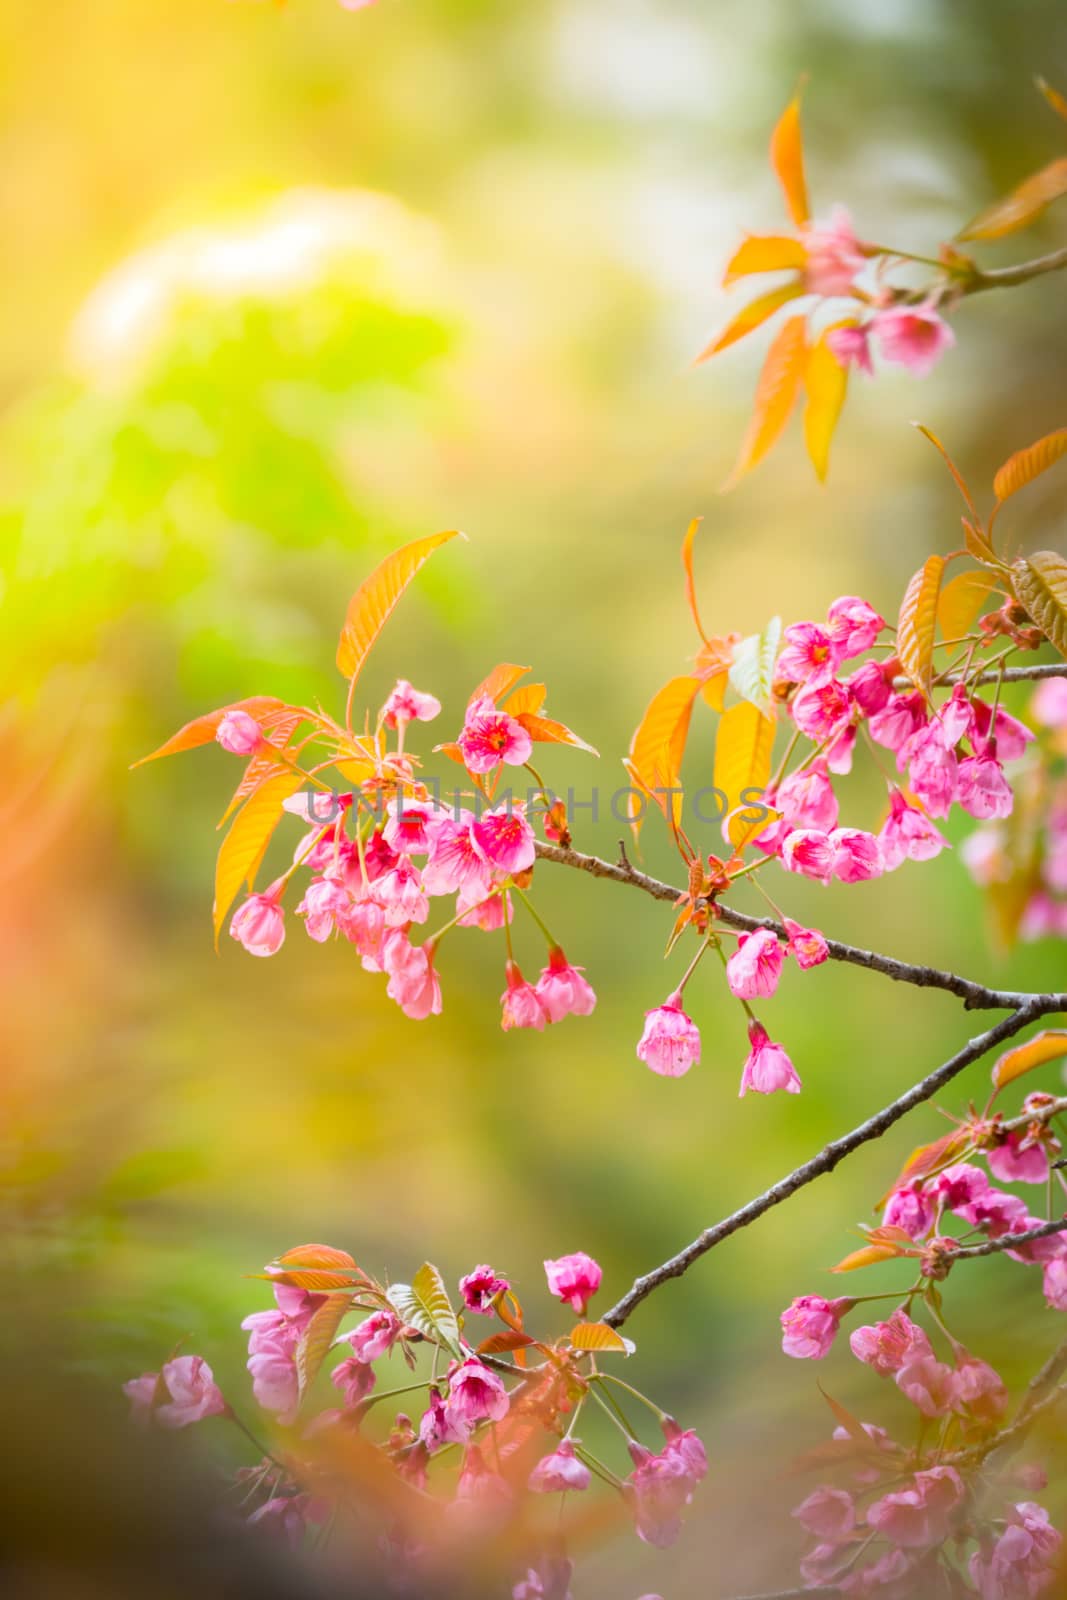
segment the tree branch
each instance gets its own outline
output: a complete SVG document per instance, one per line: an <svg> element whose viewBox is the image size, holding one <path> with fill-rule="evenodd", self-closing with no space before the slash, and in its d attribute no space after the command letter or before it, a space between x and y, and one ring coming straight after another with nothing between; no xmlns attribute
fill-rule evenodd
<svg viewBox="0 0 1067 1600"><path fill-rule="evenodd" d="M1067 269L1067 249L1062 249L1032 260L1003 268L984 270L977 269L965 280L964 291L967 295L991 289L1013 287L1049 273Z"/></svg>
<svg viewBox="0 0 1067 1600"><path fill-rule="evenodd" d="M734 1233L753 1223L762 1215L820 1177L834 1170L843 1159L867 1142L881 1137L910 1110L933 1096L972 1063L1009 1038L1041 1014L1038 1001L1032 998L996 1025L967 1043L961 1050L894 1101L842 1137L830 1142L821 1152L723 1220L705 1230L685 1248L647 1274L636 1279L630 1290L600 1319L613 1327L620 1327L645 1298L670 1278L680 1277L696 1261Z"/></svg>
<svg viewBox="0 0 1067 1600"><path fill-rule="evenodd" d="M1025 1231L1005 1235L971 1246L963 1246L951 1252L947 1259L953 1263L960 1259L983 1257L1013 1249L1028 1242L1041 1239L1067 1230L1067 1216L1049 1221Z"/></svg>
<svg viewBox="0 0 1067 1600"><path fill-rule="evenodd" d="M952 994L963 1001L967 1009L1015 1009L1032 1001L1039 1002L1038 1015L1058 1011L1067 1011L1067 994L1034 995L1020 991L996 990L958 975L931 967L912 964L875 952L828 939L829 959L862 967L896 981L922 988L936 988ZM685 892L637 870L627 861L615 864L569 849L538 842L537 857L641 889L652 898L673 903L683 897ZM748 916L723 905L716 905L718 920L730 927L749 932L768 927L784 940L788 937L785 929L773 919Z"/></svg>

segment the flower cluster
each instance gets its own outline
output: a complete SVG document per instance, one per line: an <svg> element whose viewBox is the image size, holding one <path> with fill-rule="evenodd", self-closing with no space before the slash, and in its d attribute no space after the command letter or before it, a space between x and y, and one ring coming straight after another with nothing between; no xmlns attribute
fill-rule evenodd
<svg viewBox="0 0 1067 1600"><path fill-rule="evenodd" d="M201 1356L177 1356L125 1386L135 1420L174 1429L217 1415L237 1424L252 1442L263 1432L271 1441L256 1464L240 1468L233 1483L234 1503L250 1526L299 1547L310 1528L334 1530L339 1509L355 1517L389 1505L389 1526L379 1542L395 1578L412 1580L439 1553L476 1532L502 1538L520 1553L515 1599L569 1595L570 1563L564 1555L562 1505L549 1536L533 1514L540 1498L585 1493L595 1476L613 1487L640 1540L660 1548L672 1543L708 1463L702 1442L633 1387L598 1367L599 1354L629 1354L633 1347L605 1324L582 1322L549 1344L525 1331L523 1309L508 1278L484 1264L460 1279L461 1312L454 1310L437 1269L425 1264L410 1285L383 1286L361 1270L346 1252L313 1244L288 1251L267 1267L275 1305L245 1317L252 1396L262 1416L252 1429L235 1415ZM582 1252L544 1262L549 1292L582 1319L601 1284L601 1268ZM630 1469L620 1476L578 1433L579 1420L598 1413L621 1436ZM656 1419L661 1436L655 1449L640 1441L622 1407L635 1401ZM315 1407L311 1386L332 1352L343 1356L328 1372L337 1402ZM361 1440L363 1468L358 1483L345 1480L340 1441ZM379 1390L380 1368L399 1359L407 1366L407 1381ZM467 1333L471 1318L496 1317L499 1331L474 1344ZM380 1424L376 1405L416 1397L420 1410L396 1410Z"/></svg>

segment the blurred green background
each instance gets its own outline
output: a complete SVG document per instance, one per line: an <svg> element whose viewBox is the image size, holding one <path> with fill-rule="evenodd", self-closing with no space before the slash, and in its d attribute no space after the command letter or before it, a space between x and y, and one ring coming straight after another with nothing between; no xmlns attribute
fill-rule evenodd
<svg viewBox="0 0 1067 1600"><path fill-rule="evenodd" d="M758 352L747 344L696 372L689 361L727 314L720 269L742 227L774 228L781 206L764 158L770 125L804 71L809 177L818 212L849 204L861 235L926 252L1004 188L1061 151L1064 132L1030 85L1036 71L1067 87L1067 15L1058 0L889 0L859 7L834 0L386 0L355 16L324 0L274 5L204 0L2 0L0 213L9 288L0 301L0 471L5 842L0 1019L4 1220L39 1372L58 1359L109 1386L152 1367L183 1332L243 1395L241 1317L264 1298L242 1275L304 1239L326 1239L397 1278L430 1256L452 1281L482 1259L505 1269L553 1328L540 1260L580 1247L603 1262L609 1295L940 1061L978 1026L944 996L904 993L860 971L788 972L767 1019L802 1071L802 1097L737 1101L743 1019L710 969L690 995L706 1041L702 1067L676 1083L651 1076L633 1057L644 1009L663 999L669 908L549 867L538 871L538 904L601 996L597 1013L536 1036L500 1033L501 939L469 932L443 947L444 1016L409 1024L344 946L314 947L296 927L273 965L210 944L213 833L235 771L217 748L130 775L128 765L196 712L254 692L342 704L332 653L347 595L388 548L441 527L467 530L416 583L364 676L371 707L399 674L442 697L446 712L422 748L457 731L470 687L499 659L529 662L550 687L549 707L604 753L546 756L550 783L612 787L644 703L693 650L677 551L688 518L705 515L697 557L704 622L719 631L820 614L839 592L861 592L890 616L921 558L959 539L953 487L908 418L933 426L980 485L1010 451L1064 422L1061 280L965 304L955 320L960 345L925 386L889 372L851 394L828 487L817 489L794 431L759 474L720 498L752 395ZM830 1425L814 1377L873 1421L900 1422L892 1398L840 1351L816 1371L780 1356L776 1313L797 1293L834 1291L826 1274L910 1147L943 1127L931 1110L732 1242L634 1315L631 1377L704 1431L714 1465L683 1542L664 1558L625 1539L589 1558L581 1596L690 1595L769 1586L790 1576L799 1539L784 1510L804 1494L778 1470ZM985 938L979 896L951 856L845 892L782 886L788 910L842 937L1024 987L1063 986L1062 950L1051 942L999 957ZM951 1285L958 1335L1019 1379L1058 1337L1037 1281L993 1260ZM1058 542L1055 483L1032 491L1010 525L1024 545ZM982 259L1015 260L1064 237L1058 214ZM688 771L709 782L713 718L696 718ZM584 816L577 845L612 853L620 827ZM875 791L859 779L845 788L852 822L873 821ZM650 870L678 874L653 823L643 837ZM983 1065L945 1103L983 1094Z"/></svg>

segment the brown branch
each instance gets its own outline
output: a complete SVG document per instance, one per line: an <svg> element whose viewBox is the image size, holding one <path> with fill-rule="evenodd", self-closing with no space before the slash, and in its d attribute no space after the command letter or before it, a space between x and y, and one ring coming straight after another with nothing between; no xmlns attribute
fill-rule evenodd
<svg viewBox="0 0 1067 1600"><path fill-rule="evenodd" d="M894 980L922 988L935 988L952 994L963 1001L966 1009L999 1009L1014 1010L1033 1001L1039 1002L1038 1015L1067 1010L1067 993L1036 995L1020 991L996 990L958 975L931 967L904 962L895 958L833 940L827 940L830 959L865 968ZM652 898L673 903L683 897L685 892L635 869L628 861L616 865L594 856L538 842L537 857L640 889ZM769 928L784 940L788 937L786 930L773 919L749 916L719 904L716 909L719 920L727 926L745 931Z"/></svg>
<svg viewBox="0 0 1067 1600"><path fill-rule="evenodd" d="M972 1246L963 1246L951 1252L946 1259L953 1263L960 1259L983 1257L1017 1248L1021 1244L1047 1237L1067 1230L1067 1216L1049 1221L1024 1231L1003 1235Z"/></svg>
<svg viewBox="0 0 1067 1600"><path fill-rule="evenodd" d="M685 1248L647 1274L636 1279L631 1288L600 1320L619 1328L645 1298L670 1278L680 1277L697 1260L734 1233L753 1223L762 1215L820 1177L834 1170L843 1159L867 1142L881 1137L915 1106L929 1100L964 1069L1023 1028L1041 1014L1037 1000L1031 999L1008 1017L966 1044L960 1051L887 1106L843 1136L829 1143L821 1152L723 1220L705 1230Z"/></svg>
<svg viewBox="0 0 1067 1600"><path fill-rule="evenodd" d="M1007 683L1043 680L1067 676L1067 661L1005 668L1002 673L999 668L991 668L967 679L970 685L979 686L1000 681ZM962 681L962 674L941 674L933 680L938 684L946 684ZM913 687L907 678L893 681L908 687Z"/></svg>

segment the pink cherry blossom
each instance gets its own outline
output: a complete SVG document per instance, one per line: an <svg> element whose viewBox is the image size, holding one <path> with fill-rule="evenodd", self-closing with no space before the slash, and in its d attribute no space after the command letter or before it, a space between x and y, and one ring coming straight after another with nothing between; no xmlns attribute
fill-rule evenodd
<svg viewBox="0 0 1067 1600"><path fill-rule="evenodd" d="M665 1416L661 1423L666 1443L664 1454L672 1454L681 1461L688 1475L694 1484L701 1482L708 1473L708 1460L704 1444L693 1429L683 1429L673 1417Z"/></svg>
<svg viewBox="0 0 1067 1600"><path fill-rule="evenodd" d="M883 1225L900 1227L914 1240L922 1239L928 1234L935 1221L936 1209L929 1193L921 1183L913 1182L894 1190L887 1201L883 1216Z"/></svg>
<svg viewBox="0 0 1067 1600"><path fill-rule="evenodd" d="M929 1186L931 1194L942 1201L949 1209L958 1212L978 1201L988 1193L990 1188L988 1177L982 1169L971 1163L956 1163L944 1169L932 1179Z"/></svg>
<svg viewBox="0 0 1067 1600"><path fill-rule="evenodd" d="M356 1360L366 1363L374 1362L389 1352L401 1334L401 1323L393 1312L383 1309L373 1313L346 1336Z"/></svg>
<svg viewBox="0 0 1067 1600"><path fill-rule="evenodd" d="M849 212L843 206L834 206L829 223L824 226L805 225L800 232L806 255L803 271L805 288L808 292L823 297L836 297L849 295L854 277L865 267L866 258L855 235Z"/></svg>
<svg viewBox="0 0 1067 1600"><path fill-rule="evenodd" d="M789 1093L799 1093L802 1085L791 1060L783 1047L770 1041L765 1029L756 1020L749 1023L750 1051L744 1065L738 1097L744 1097L750 1090L760 1094L768 1094L783 1090Z"/></svg>
<svg viewBox="0 0 1067 1600"><path fill-rule="evenodd" d="M826 336L826 342L838 362L846 369L853 364L867 376L873 376L874 370L870 346L871 323L851 325L844 325L830 329Z"/></svg>
<svg viewBox="0 0 1067 1600"><path fill-rule="evenodd" d="M497 889L470 900L464 893L457 896L456 909L459 926L475 927L485 931L495 931L503 927L506 921L510 924L513 919L513 914L510 896L504 891Z"/></svg>
<svg viewBox="0 0 1067 1600"><path fill-rule="evenodd" d="M254 1313L244 1319L241 1326L250 1333L248 1368L253 1380L253 1392L257 1402L263 1409L277 1414L279 1421L286 1425L295 1416L298 1399L298 1382L296 1364L296 1348L313 1315L323 1302L323 1296L277 1284L274 1292L278 1309Z"/></svg>
<svg viewBox="0 0 1067 1600"><path fill-rule="evenodd" d="M963 759L958 768L958 800L961 807L971 815L981 820L1002 819L1010 815L1014 804L1014 797L1010 786L1005 778L1000 761L986 748L983 753Z"/></svg>
<svg viewBox="0 0 1067 1600"><path fill-rule="evenodd" d="M895 1374L895 1381L902 1394L925 1416L932 1417L943 1416L956 1407L958 1396L957 1374L953 1368L937 1360L932 1352L925 1354L912 1354Z"/></svg>
<svg viewBox="0 0 1067 1600"><path fill-rule="evenodd" d="M376 1383L376 1376L373 1366L355 1356L343 1361L331 1370L331 1381L336 1387L342 1390L345 1406L350 1408L356 1406L374 1390Z"/></svg>
<svg viewBox="0 0 1067 1600"><path fill-rule="evenodd" d="M1010 715L1002 706L998 706L994 720L991 707L985 702L977 699L973 703L973 709L976 733L980 739L988 740L992 722L997 755L1001 761L1012 761L1020 759L1026 752L1027 747L1035 738L1034 732L1018 719Z"/></svg>
<svg viewBox="0 0 1067 1600"><path fill-rule="evenodd" d="M808 767L786 777L777 789L772 803L791 827L797 829L811 829L828 832L836 826L839 813L838 801L828 774L825 759L820 757Z"/></svg>
<svg viewBox="0 0 1067 1600"><path fill-rule="evenodd" d="M352 909L352 901L349 892L339 883L329 878L314 878L307 887L303 899L296 909L296 915L305 917L305 928L310 938L321 943L331 937L343 924Z"/></svg>
<svg viewBox="0 0 1067 1600"><path fill-rule="evenodd" d="M240 756L251 756L263 741L263 734L259 724L246 711L235 709L225 713L216 730L215 738L219 745L229 753Z"/></svg>
<svg viewBox="0 0 1067 1600"><path fill-rule="evenodd" d="M381 722L390 729L396 729L413 721L431 721L441 713L441 703L435 696L415 690L407 680L399 679L385 702L380 713ZM360 0L365 4L369 0Z"/></svg>
<svg viewBox="0 0 1067 1600"><path fill-rule="evenodd" d="M149 1422L157 1399L161 1398L160 1373L146 1373L123 1384L123 1392L130 1401L130 1420L144 1427Z"/></svg>
<svg viewBox="0 0 1067 1600"><path fill-rule="evenodd" d="M992 1174L1003 1183L1023 1182L1045 1183L1048 1177L1049 1163L1047 1150L1042 1140L1033 1138L1026 1129L1016 1129L1005 1136L1004 1141L990 1148L985 1154Z"/></svg>
<svg viewBox="0 0 1067 1600"><path fill-rule="evenodd" d="M1034 1502L1022 1502L1011 1508L1007 1525L991 1547L987 1544L972 1556L969 1565L970 1578L977 1585L983 1600L1030 1600L1047 1589L1055 1581L1062 1535L1050 1525L1048 1511Z"/></svg>
<svg viewBox="0 0 1067 1600"><path fill-rule="evenodd" d="M228 1408L219 1388L215 1383L211 1367L200 1356L190 1355L178 1357L164 1364L161 1375L171 1398L155 1408L154 1418L162 1427L176 1429L211 1416L224 1414Z"/></svg>
<svg viewBox="0 0 1067 1600"><path fill-rule="evenodd" d="M382 830L383 839L393 851L408 854L419 854L429 851L438 827L446 818L446 813L430 801L418 801L402 796L388 803L386 810L387 819Z"/></svg>
<svg viewBox="0 0 1067 1600"><path fill-rule="evenodd" d="M880 352L886 361L903 365L914 377L927 377L946 350L955 344L955 335L931 304L911 307L895 307L876 313L872 321L872 332L879 342Z"/></svg>
<svg viewBox="0 0 1067 1600"><path fill-rule="evenodd" d="M493 1309L492 1302L496 1295L507 1290L510 1286L509 1281L495 1272L493 1268L487 1265L481 1265L459 1280L459 1288L466 1307L469 1311L482 1315L490 1315Z"/></svg>
<svg viewBox="0 0 1067 1600"><path fill-rule="evenodd" d="M896 753L900 752L905 743L926 726L928 719L925 698L917 692L893 693L881 710L871 715L868 726L872 738L878 743Z"/></svg>
<svg viewBox="0 0 1067 1600"><path fill-rule="evenodd" d="M812 829L802 829L791 832L786 838L782 847L781 860L787 870L825 882L830 876L834 858L834 850L828 833Z"/></svg>
<svg viewBox="0 0 1067 1600"><path fill-rule="evenodd" d="M868 603L858 596L843 596L833 602L828 613L830 632L839 660L847 660L859 656L872 647L881 631L885 628L885 620Z"/></svg>
<svg viewBox="0 0 1067 1600"><path fill-rule="evenodd" d="M787 683L821 682L831 675L836 662L832 639L829 630L811 622L802 622L788 626L783 633L784 646L777 659L774 675L777 681Z"/></svg>
<svg viewBox="0 0 1067 1600"><path fill-rule="evenodd" d="M461 894L473 904L485 898L491 886L490 867L483 852L476 842L474 832L475 819L468 811L457 817L446 817L437 827L432 842L428 861L423 871L423 886L428 895Z"/></svg>
<svg viewBox="0 0 1067 1600"><path fill-rule="evenodd" d="M419 1433L420 1441L431 1455L445 1445L453 1443L466 1443L470 1432L470 1425L454 1414L447 1407L435 1387L430 1391L428 1407L420 1422Z"/></svg>
<svg viewBox="0 0 1067 1600"><path fill-rule="evenodd" d="M784 960L784 950L775 933L771 929L762 928L751 934L741 934L737 948L727 961L726 968L727 983L734 997L748 1000L760 997L770 997L776 992Z"/></svg>
<svg viewBox="0 0 1067 1600"><path fill-rule="evenodd" d="M531 1028L541 1032L549 1020L549 1016L535 988L526 981L516 963L509 960L506 964L506 989L501 997L502 1013L501 1027L505 1030Z"/></svg>
<svg viewBox="0 0 1067 1600"><path fill-rule="evenodd" d="M943 848L950 848L949 842L928 817L920 809L909 804L899 789L893 787L890 797L890 812L878 835L886 870L894 871L907 859L923 861L936 857Z"/></svg>
<svg viewBox="0 0 1067 1600"><path fill-rule="evenodd" d="M556 1023L568 1015L586 1016L592 1013L596 1004L596 995L583 975L584 969L571 966L559 945L550 948L548 964L542 971L534 989L551 1023Z"/></svg>
<svg viewBox="0 0 1067 1600"><path fill-rule="evenodd" d="M831 866L832 875L845 883L855 883L880 876L885 870L881 847L877 838L869 832L852 828L838 828L829 835L829 844L833 852Z"/></svg>
<svg viewBox="0 0 1067 1600"><path fill-rule="evenodd" d="M682 1008L682 995L676 991L661 1006L646 1012L644 1029L636 1051L637 1056L654 1072L660 1075L677 1077L685 1074L693 1064L699 1063L701 1054L701 1042L699 1030Z"/></svg>
<svg viewBox="0 0 1067 1600"><path fill-rule="evenodd" d="M1033 718L1043 726L1050 728L1058 728L1067 726L1067 679L1062 678L1049 678L1039 683L1030 702L1030 710Z"/></svg>
<svg viewBox="0 0 1067 1600"><path fill-rule="evenodd" d="M682 1460L668 1451L655 1455L632 1440L628 1446L635 1466L627 1481L627 1491L635 1518L635 1529L641 1540L658 1548L666 1548L673 1544L681 1530L681 1511L692 1499L691 1479Z"/></svg>
<svg viewBox="0 0 1067 1600"><path fill-rule="evenodd" d="M904 1548L925 1548L941 1542L948 1533L953 1512L963 1498L964 1488L958 1473L953 1467L937 1466L915 1474L911 1487L888 1494L868 1507L867 1523L893 1543Z"/></svg>
<svg viewBox="0 0 1067 1600"><path fill-rule="evenodd" d="M483 1420L500 1421L507 1413L510 1403L507 1391L501 1378L476 1358L471 1357L454 1367L449 1377L449 1390L445 1408L451 1421L470 1427Z"/></svg>
<svg viewBox="0 0 1067 1600"><path fill-rule="evenodd" d="M277 953L285 939L284 913L276 897L269 893L250 895L236 911L230 923L230 934L251 954L258 957L268 957Z"/></svg>
<svg viewBox="0 0 1067 1600"><path fill-rule="evenodd" d="M406 926L410 923L422 924L427 921L429 913L429 901L424 888L420 871L407 855L399 855L392 866L373 882L373 897L383 908L385 925L390 928Z"/></svg>
<svg viewBox="0 0 1067 1600"><path fill-rule="evenodd" d="M851 1533L856 1521L855 1505L852 1496L843 1490L822 1486L811 1493L791 1514L810 1532L818 1538L832 1542L842 1541Z"/></svg>
<svg viewBox="0 0 1067 1600"><path fill-rule="evenodd" d="M930 817L945 818L957 796L959 780L959 762L953 749L946 744L943 730L939 722L934 722L911 737L898 753L898 765L907 764L911 789Z"/></svg>
<svg viewBox="0 0 1067 1600"><path fill-rule="evenodd" d="M903 1310L897 1309L886 1322L858 1327L850 1335L850 1348L857 1359L868 1365L880 1376L893 1376L912 1360L933 1356L933 1352L927 1335Z"/></svg>
<svg viewBox="0 0 1067 1600"><path fill-rule="evenodd" d="M498 710L488 696L481 695L467 709L464 725L457 742L466 765L471 774L483 775L493 771L502 763L521 767L528 759L532 751L532 741L528 732L517 720Z"/></svg>
<svg viewBox="0 0 1067 1600"><path fill-rule="evenodd" d="M589 1469L576 1456L574 1443L564 1438L554 1452L542 1458L529 1473L528 1488L536 1493L583 1491L589 1487L591 1476Z"/></svg>
<svg viewBox="0 0 1067 1600"><path fill-rule="evenodd" d="M887 670L887 664L871 660L865 663L845 681L854 701L866 717L872 717L886 708L892 693L893 669Z"/></svg>
<svg viewBox="0 0 1067 1600"><path fill-rule="evenodd" d="M848 687L834 677L822 681L813 681L798 691L791 703L791 712L797 727L813 742L822 744L842 731L852 714L852 702Z"/></svg>
<svg viewBox="0 0 1067 1600"><path fill-rule="evenodd" d="M1052 1310L1067 1311L1067 1255L1058 1255L1045 1263L1043 1270L1043 1292L1047 1303Z"/></svg>
<svg viewBox="0 0 1067 1600"><path fill-rule="evenodd" d="M828 960L829 950L827 942L821 931L805 928L786 916L784 923L788 938L787 953L792 954L801 970L807 970Z"/></svg>
<svg viewBox="0 0 1067 1600"><path fill-rule="evenodd" d="M972 1415L987 1423L997 1421L1005 1412L1008 1402L1008 1393L1002 1378L989 1364L966 1352L957 1351L956 1385L956 1409L966 1408Z"/></svg>
<svg viewBox="0 0 1067 1600"><path fill-rule="evenodd" d="M310 1496L298 1494L286 1496L274 1496L256 1509L247 1519L250 1526L255 1526L259 1532L295 1550L299 1549L303 1542L309 1521L319 1520L309 1514L313 1505Z"/></svg>
<svg viewBox="0 0 1067 1600"><path fill-rule="evenodd" d="M584 1316L588 1303L598 1290L602 1280L602 1270L597 1262L583 1252L575 1252L543 1263L550 1293L563 1303L569 1305L578 1316Z"/></svg>
<svg viewBox="0 0 1067 1600"><path fill-rule="evenodd" d="M396 930L386 936L384 943L384 965L390 975L387 990L388 996L399 1004L405 1015L415 1020L423 1020L429 1016L440 1014L442 1007L441 987L428 946L412 946L402 930Z"/></svg>
<svg viewBox="0 0 1067 1600"><path fill-rule="evenodd" d="M535 859L535 836L520 802L504 805L486 812L473 823L474 843L492 869L505 875L515 875L532 866Z"/></svg>
<svg viewBox="0 0 1067 1600"><path fill-rule="evenodd" d="M822 1359L829 1353L838 1332L841 1319L850 1311L855 1303L852 1299L842 1298L830 1301L818 1296L797 1297L781 1314L780 1320L783 1332L782 1347L784 1353L798 1359Z"/></svg>

